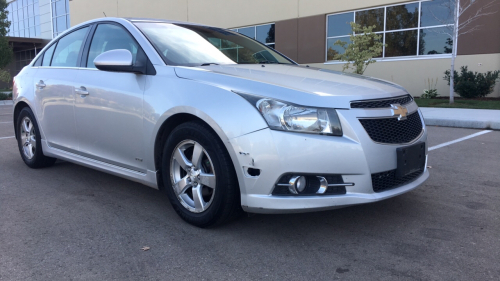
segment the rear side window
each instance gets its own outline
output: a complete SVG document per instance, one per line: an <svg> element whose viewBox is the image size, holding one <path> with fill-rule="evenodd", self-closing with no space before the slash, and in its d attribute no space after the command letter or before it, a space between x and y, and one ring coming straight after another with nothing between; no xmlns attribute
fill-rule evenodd
<svg viewBox="0 0 500 281"><path fill-rule="evenodd" d="M54 43L50 48L46 50L43 56L42 65L43 66L50 66L50 64L55 48L57 44L58 43Z"/></svg>
<svg viewBox="0 0 500 281"><path fill-rule="evenodd" d="M52 61L51 66L64 67L77 67L78 57L89 27L85 27L69 34L60 39L59 40L56 48L54 54Z"/></svg>
<svg viewBox="0 0 500 281"><path fill-rule="evenodd" d="M139 47L136 42L128 32L121 27L113 24L100 24L97 28L94 35L90 48L87 60L87 68L96 68L93 61L99 55L104 52L117 49L123 49L127 50L131 52L133 57L133 64L135 64Z"/></svg>

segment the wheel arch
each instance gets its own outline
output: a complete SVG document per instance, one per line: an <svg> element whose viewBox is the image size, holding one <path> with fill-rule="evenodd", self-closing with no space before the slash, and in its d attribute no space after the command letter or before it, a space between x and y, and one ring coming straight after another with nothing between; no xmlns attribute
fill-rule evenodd
<svg viewBox="0 0 500 281"><path fill-rule="evenodd" d="M197 121L202 123L216 135L220 138L228 152L234 167L236 169L234 158L226 141L227 137L222 132L221 128L215 128L212 126L205 120L199 116L189 113L184 112L178 113L172 115L163 121L157 132L154 143L154 151L153 153L155 170L158 172L156 174L158 189L162 190L164 188L163 181L161 175L161 162L163 150L163 145L170 134L176 127L184 123L192 121Z"/></svg>
<svg viewBox="0 0 500 281"><path fill-rule="evenodd" d="M33 111L27 102L23 101L19 101L18 104L17 102L14 108L13 115L14 128L15 136L16 140L18 136L18 130L17 125L18 117L22 109L27 107L31 109ZM36 119L36 116L35 117Z"/></svg>

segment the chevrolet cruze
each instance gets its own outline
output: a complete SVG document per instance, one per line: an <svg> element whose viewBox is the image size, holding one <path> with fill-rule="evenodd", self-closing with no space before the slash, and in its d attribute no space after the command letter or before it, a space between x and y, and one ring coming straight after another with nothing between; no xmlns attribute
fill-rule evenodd
<svg viewBox="0 0 500 281"><path fill-rule="evenodd" d="M322 210L378 201L398 195L414 189L428 178L426 130L422 116L412 97L401 87L392 83L367 77L298 65L275 50L235 32L219 28L188 23L143 19L106 18L89 21L74 27L52 41L14 80L14 124L21 157L30 168L50 167L57 159L66 160L132 180L165 191L174 209L186 221L201 228L226 222L244 211L254 213L284 213Z"/></svg>

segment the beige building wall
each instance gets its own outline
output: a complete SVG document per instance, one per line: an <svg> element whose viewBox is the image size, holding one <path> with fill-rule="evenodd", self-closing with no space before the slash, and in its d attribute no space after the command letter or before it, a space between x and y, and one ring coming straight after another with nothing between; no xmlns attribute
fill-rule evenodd
<svg viewBox="0 0 500 281"><path fill-rule="evenodd" d="M438 81L437 88L439 96L449 96L449 87L443 78L445 70L450 69L451 61L450 57L445 59L429 59L425 60L421 59L414 60L394 61L382 61L369 65L364 75L370 76L394 82L406 88L413 96L420 96L424 89L428 89L427 82L428 79L433 79ZM461 66L467 66L470 71L484 72L494 69L500 70L500 53L495 54L469 55L458 56L456 60L455 68L458 72ZM311 66L342 71L342 64L308 64ZM500 82L497 82L494 91L489 97L500 97Z"/></svg>
<svg viewBox="0 0 500 281"><path fill-rule="evenodd" d="M71 0L70 4L71 26L75 25L91 19L104 17L103 11L109 17L143 17L186 21L206 24L226 28L237 27L272 22L294 18L345 11L376 6L406 2L410 1L378 0L305 0Z"/></svg>

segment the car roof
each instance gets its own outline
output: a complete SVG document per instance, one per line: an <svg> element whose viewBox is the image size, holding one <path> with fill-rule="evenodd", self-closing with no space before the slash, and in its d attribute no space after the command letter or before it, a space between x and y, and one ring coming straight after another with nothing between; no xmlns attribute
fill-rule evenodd
<svg viewBox="0 0 500 281"><path fill-rule="evenodd" d="M178 24L189 25L198 26L215 27L209 25L190 22L181 21L173 20L160 19L148 18L144 18L124 17L101 17L103 18L98 18L87 21L79 24L69 29L73 29L75 27L97 22L108 21L120 22L127 21L131 23L142 22L156 22L167 23Z"/></svg>
<svg viewBox="0 0 500 281"><path fill-rule="evenodd" d="M122 19L124 19L131 22L157 22L170 23L187 24L192 25L207 26L205 25L195 23L182 21L172 20L161 19L145 18L134 18L126 17Z"/></svg>

